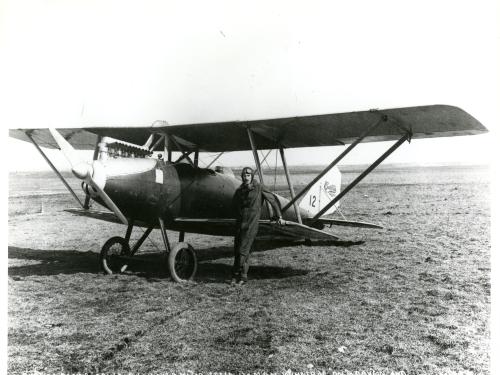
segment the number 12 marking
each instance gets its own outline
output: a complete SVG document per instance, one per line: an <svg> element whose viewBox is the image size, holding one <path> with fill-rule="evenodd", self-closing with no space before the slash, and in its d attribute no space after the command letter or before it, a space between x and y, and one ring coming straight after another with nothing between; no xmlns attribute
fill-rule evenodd
<svg viewBox="0 0 500 375"><path fill-rule="evenodd" d="M315 204L316 200L316 196L315 195L311 195L309 201L309 205L312 207L316 207Z"/></svg>

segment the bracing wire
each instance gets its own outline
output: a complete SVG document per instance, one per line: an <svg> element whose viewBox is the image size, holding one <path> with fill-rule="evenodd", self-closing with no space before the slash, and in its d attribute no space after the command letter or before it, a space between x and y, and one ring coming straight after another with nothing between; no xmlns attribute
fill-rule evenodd
<svg viewBox="0 0 500 375"><path fill-rule="evenodd" d="M152 244L154 248L156 248L159 252L163 252L162 251L157 245L150 237L151 233L146 239ZM142 233L141 237L144 233L145 233L145 231L142 227L138 226L137 227Z"/></svg>
<svg viewBox="0 0 500 375"><path fill-rule="evenodd" d="M268 169L270 170L271 168L267 161L268 160L266 160L269 155L269 154L271 151L271 150L267 153L268 154L264 156L263 152L264 151L260 150L261 156L263 158L260 164L261 164L261 167L264 162L266 164L267 168ZM264 181L262 181L262 184L264 184Z"/></svg>
<svg viewBox="0 0 500 375"><path fill-rule="evenodd" d="M225 152L221 152L219 153L211 153L207 155L209 157L207 158L212 158L212 159L209 163L205 161L200 158L198 159L198 163L202 163L204 168L210 168L224 153Z"/></svg>
<svg viewBox="0 0 500 375"><path fill-rule="evenodd" d="M216 157L210 162L206 168L210 168L225 152L221 152L219 153L218 153Z"/></svg>
<svg viewBox="0 0 500 375"><path fill-rule="evenodd" d="M270 151L271 153L271 149L264 157L263 151L261 150L260 149L261 157L263 157L262 163L260 164L265 163L269 169L271 169L270 165L267 162L267 156L268 158Z"/></svg>
<svg viewBox="0 0 500 375"><path fill-rule="evenodd" d="M339 213L344 220L347 220L343 213L342 212L339 206L337 209L337 213L338 211Z"/></svg>

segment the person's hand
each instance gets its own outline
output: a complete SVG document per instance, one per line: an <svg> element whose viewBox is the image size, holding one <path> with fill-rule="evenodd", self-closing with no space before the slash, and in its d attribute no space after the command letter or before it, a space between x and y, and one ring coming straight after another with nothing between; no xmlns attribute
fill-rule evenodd
<svg viewBox="0 0 500 375"><path fill-rule="evenodd" d="M281 218L283 217L277 217L274 222L275 224L280 225L280 226L285 225L285 221Z"/></svg>

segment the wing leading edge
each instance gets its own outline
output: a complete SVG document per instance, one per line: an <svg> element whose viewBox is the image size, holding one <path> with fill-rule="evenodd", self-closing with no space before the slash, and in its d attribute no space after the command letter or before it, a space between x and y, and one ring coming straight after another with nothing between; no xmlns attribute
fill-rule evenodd
<svg viewBox="0 0 500 375"><path fill-rule="evenodd" d="M371 126L382 118L387 119L379 124L362 142L372 142L396 140L407 132L411 132L413 138L443 137L480 134L488 131L483 125L468 113L459 108L445 105L426 106L353 112L260 120L206 123L145 127L89 127L77 129L60 129L61 134L77 149L94 149L96 143L97 135L109 137L139 145L144 144L151 134L167 135L170 140L168 146L170 150L177 151L177 145L181 145L185 150L189 149L212 152L233 151L245 151L251 149L248 138L247 127L253 131L257 149L273 149L280 145L286 148L311 147L340 145L352 143ZM32 135L42 147L57 148L47 129L34 129ZM28 129L10 129L10 136L27 141L25 133ZM163 150L164 142L158 142L156 147Z"/></svg>

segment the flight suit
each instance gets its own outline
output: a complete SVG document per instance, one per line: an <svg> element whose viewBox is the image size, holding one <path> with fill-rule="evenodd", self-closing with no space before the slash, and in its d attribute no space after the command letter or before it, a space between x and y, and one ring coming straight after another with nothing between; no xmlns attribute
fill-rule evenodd
<svg viewBox="0 0 500 375"><path fill-rule="evenodd" d="M279 202L275 195L263 188L259 183L252 181L247 187L244 183L237 189L233 198L233 203L236 213L236 229L234 247L234 255L233 278L239 278L246 281L249 267L249 260L250 254L258 229L261 212L264 200L270 203L274 211L273 220L281 216L281 212Z"/></svg>

